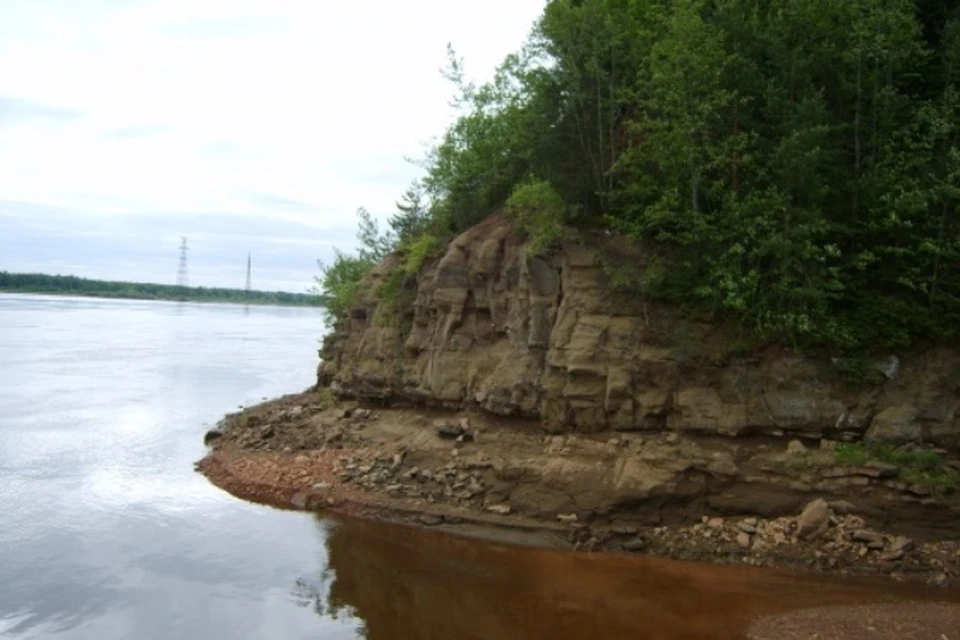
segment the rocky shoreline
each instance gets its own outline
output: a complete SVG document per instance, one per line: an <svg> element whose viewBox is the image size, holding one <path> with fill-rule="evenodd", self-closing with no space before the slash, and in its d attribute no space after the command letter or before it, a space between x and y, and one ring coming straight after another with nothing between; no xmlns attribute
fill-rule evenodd
<svg viewBox="0 0 960 640"><path fill-rule="evenodd" d="M212 452L196 465L213 483L241 498L288 509L319 510L430 527L501 540L590 551L638 552L667 558L815 570L852 575L884 575L946 587L960 586L960 504L954 486L929 486L904 481L894 464L839 465L831 443L698 437L658 432L546 436L533 421L509 420L482 413L469 414L398 408L373 408L337 402L322 389L286 397L232 414L206 436Z"/></svg>

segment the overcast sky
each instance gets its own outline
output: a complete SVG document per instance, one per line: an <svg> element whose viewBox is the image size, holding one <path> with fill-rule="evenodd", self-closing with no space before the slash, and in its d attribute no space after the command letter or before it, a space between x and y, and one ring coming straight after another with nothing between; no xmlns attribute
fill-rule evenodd
<svg viewBox="0 0 960 640"><path fill-rule="evenodd" d="M440 1L329 0L0 0L0 270L58 272L97 278L175 282L180 235L190 237L190 284L243 287L247 251L253 252L255 288L301 291L311 284L316 258L329 259L333 247L354 244L355 210L362 205L382 218L421 170L404 159L419 158L454 116L448 104L454 89L440 76L448 41L465 60L469 77L487 78L497 63L522 43L543 6L543 0Z"/></svg>

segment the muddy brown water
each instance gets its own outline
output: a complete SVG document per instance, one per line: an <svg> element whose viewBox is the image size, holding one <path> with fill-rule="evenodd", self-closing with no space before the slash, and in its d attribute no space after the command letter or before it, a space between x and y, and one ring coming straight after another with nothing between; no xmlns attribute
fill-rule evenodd
<svg viewBox="0 0 960 640"><path fill-rule="evenodd" d="M312 382L322 322L316 310L0 295L0 639L199 639L240 638L414 640L421 638L738 638L755 617L823 605L960 599L959 595L884 582L838 580L745 568L680 563L627 555L591 555L523 547L369 522L327 519L247 504L213 487L191 467L203 455L202 434L222 415L240 405L304 388Z"/></svg>
<svg viewBox="0 0 960 640"><path fill-rule="evenodd" d="M366 637L372 640L429 639L627 638L660 639L743 639L752 623L761 617L824 606L873 604L882 606L903 601L960 601L960 594L878 580L826 578L822 575L672 561L622 554L590 554L510 546L442 534L428 530L343 519L331 528L326 542L334 578L326 598L317 600L321 611L348 609L364 621ZM930 638L941 640L940 631L931 632Z"/></svg>

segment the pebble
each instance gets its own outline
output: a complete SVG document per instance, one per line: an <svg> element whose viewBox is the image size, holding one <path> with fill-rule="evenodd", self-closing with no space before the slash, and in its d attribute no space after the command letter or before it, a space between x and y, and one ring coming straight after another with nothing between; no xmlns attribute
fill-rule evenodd
<svg viewBox="0 0 960 640"><path fill-rule="evenodd" d="M624 542L621 546L624 551L631 552L638 552L643 550L646 546L645 541L641 538L634 538L634 539Z"/></svg>
<svg viewBox="0 0 960 640"><path fill-rule="evenodd" d="M739 546L743 548L749 547L751 542L751 538L748 534L744 532L739 532L736 537L736 541Z"/></svg>
<svg viewBox="0 0 960 640"><path fill-rule="evenodd" d="M486 507L487 511L497 514L502 515L506 515L511 513L512 509L510 505L504 504L498 504L496 505L491 505Z"/></svg>

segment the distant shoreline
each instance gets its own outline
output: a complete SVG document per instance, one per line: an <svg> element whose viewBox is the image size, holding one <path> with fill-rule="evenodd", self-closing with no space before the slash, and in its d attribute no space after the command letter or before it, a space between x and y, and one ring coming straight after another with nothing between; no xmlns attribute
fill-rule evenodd
<svg viewBox="0 0 960 640"><path fill-rule="evenodd" d="M0 272L0 293L15 293L41 295L65 295L97 298L221 303L243 305L314 307L323 307L323 300L319 296L305 293L274 292L223 288L187 287L149 283L95 280L69 276L38 274L21 274Z"/></svg>

